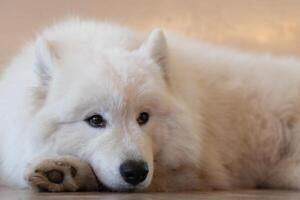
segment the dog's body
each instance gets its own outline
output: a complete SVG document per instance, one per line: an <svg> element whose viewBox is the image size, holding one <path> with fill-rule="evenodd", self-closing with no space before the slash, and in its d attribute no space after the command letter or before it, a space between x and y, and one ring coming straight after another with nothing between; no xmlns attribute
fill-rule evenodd
<svg viewBox="0 0 300 200"><path fill-rule="evenodd" d="M2 183L25 188L30 183L34 186L39 186L38 181L30 179L36 166L45 159L57 159L65 155L72 155L89 163L100 181L107 187L114 190L141 189L146 188L150 191L168 191L214 189L249 188L262 187L300 189L300 167L298 163L300 155L298 144L300 140L300 61L292 58L276 58L267 55L247 54L182 38L171 33L166 33L166 42L161 31L154 30L147 39L146 34L136 32L114 25L75 21L63 23L43 32L37 43L28 47L12 62L3 75L0 84L1 141L0 152L1 164L0 168ZM146 161L149 171L144 181L135 186L126 183L119 174L119 166L127 159ZM87 126L85 118L99 112L106 120L107 124L106 128L94 128ZM141 112L151 113L148 124L138 126L135 120ZM67 188L47 189L53 191L63 191Z"/></svg>

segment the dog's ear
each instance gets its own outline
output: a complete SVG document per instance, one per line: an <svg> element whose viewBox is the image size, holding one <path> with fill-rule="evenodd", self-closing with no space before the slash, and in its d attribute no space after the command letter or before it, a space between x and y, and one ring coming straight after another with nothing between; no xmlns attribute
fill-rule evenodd
<svg viewBox="0 0 300 200"><path fill-rule="evenodd" d="M166 39L162 30L158 28L153 30L152 30L145 42L142 45L140 49L142 51L149 55L156 63L162 67L166 67L165 66L167 63L167 44Z"/></svg>
<svg viewBox="0 0 300 200"><path fill-rule="evenodd" d="M48 85L52 78L54 67L58 58L57 52L56 51L54 42L49 41L44 38L41 37L37 39L37 40L35 48L36 58L36 71L39 77L41 82L44 86Z"/></svg>

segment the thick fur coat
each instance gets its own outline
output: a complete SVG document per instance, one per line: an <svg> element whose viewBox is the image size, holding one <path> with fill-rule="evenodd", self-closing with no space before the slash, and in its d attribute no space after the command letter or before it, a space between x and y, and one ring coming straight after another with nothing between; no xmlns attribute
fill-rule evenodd
<svg viewBox="0 0 300 200"><path fill-rule="evenodd" d="M138 32L118 25L76 20L69 20L45 30L17 56L12 60L2 75L0 85L1 140L0 151L0 177L3 184L21 187L30 187L55 191L74 191L85 188L95 189L89 177L95 176L102 186L117 191L131 190L164 191L251 188L259 187L300 189L300 133L300 61L292 58L245 53L182 37L170 32L156 29L149 34ZM120 165L127 159L134 160L143 160L147 165L147 177L137 185L128 184L120 174ZM64 171L64 182L54 184L46 175L51 161L56 165L74 167L78 174ZM102 116L106 123L105 128L96 128L89 125L85 119L96 114ZM149 114L149 121L143 125L137 124L137 119L143 111Z"/></svg>

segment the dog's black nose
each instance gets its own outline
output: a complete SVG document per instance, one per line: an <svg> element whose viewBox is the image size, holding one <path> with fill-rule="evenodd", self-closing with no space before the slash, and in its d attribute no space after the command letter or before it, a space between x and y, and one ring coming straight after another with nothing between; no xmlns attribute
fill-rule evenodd
<svg viewBox="0 0 300 200"><path fill-rule="evenodd" d="M120 169L120 173L124 180L126 182L134 186L144 181L146 178L149 171L147 163L143 161L126 160L126 161L121 164Z"/></svg>

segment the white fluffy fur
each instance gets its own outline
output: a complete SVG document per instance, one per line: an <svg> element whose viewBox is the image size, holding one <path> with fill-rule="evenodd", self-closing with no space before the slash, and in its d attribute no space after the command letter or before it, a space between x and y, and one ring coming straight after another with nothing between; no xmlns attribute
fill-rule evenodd
<svg viewBox="0 0 300 200"><path fill-rule="evenodd" d="M120 26L89 21L69 20L43 31L36 41L24 49L20 55L14 58L3 75L0 84L1 141L0 150L0 176L4 184L20 187L27 187L24 174L29 163L59 155L73 155L89 162L93 168L97 176L106 186L116 190L125 190L131 187L123 181L119 173L119 166L125 159L142 159L148 162L150 172L146 180L136 188L152 191L247 188L262 186L266 187L300 189L299 143L300 139L300 61L292 58L276 58L268 55L248 54L187 39L168 32L164 34L161 30L155 29L150 35L133 31ZM108 127L104 129L96 129L88 126L84 119L95 113L101 113L108 121ZM150 112L150 120L145 126L139 127L136 121L138 114L144 111Z"/></svg>

